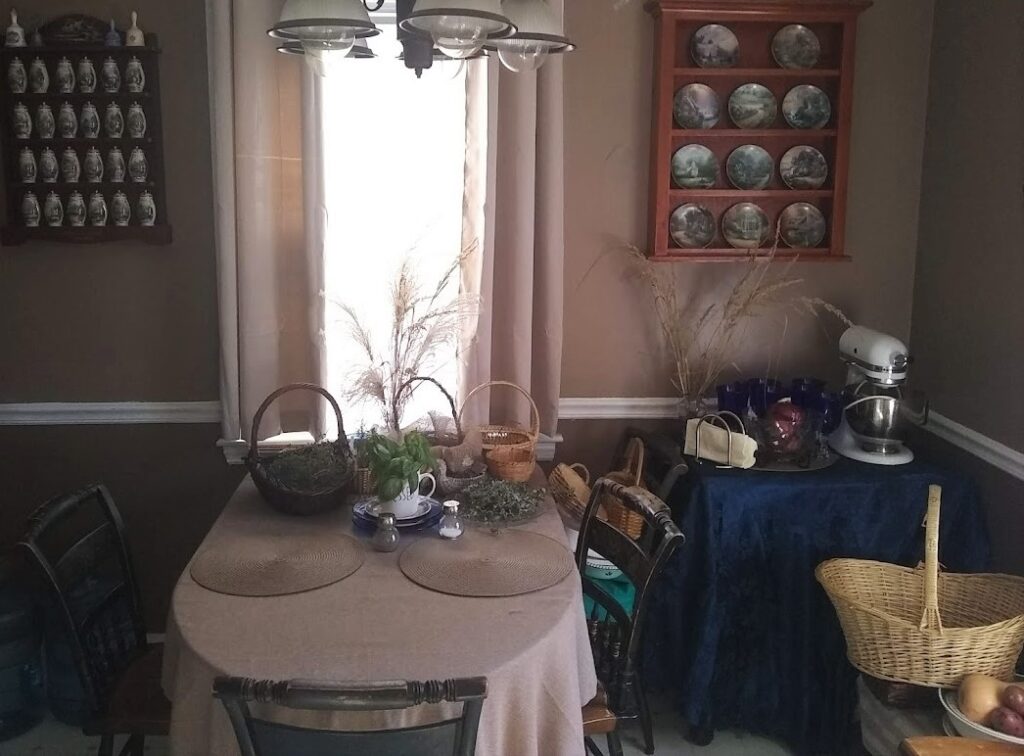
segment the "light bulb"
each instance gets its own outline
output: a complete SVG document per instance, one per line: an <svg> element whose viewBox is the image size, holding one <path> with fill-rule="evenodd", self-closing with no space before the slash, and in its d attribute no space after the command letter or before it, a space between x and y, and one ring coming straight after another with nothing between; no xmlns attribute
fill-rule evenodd
<svg viewBox="0 0 1024 756"><path fill-rule="evenodd" d="M312 49L328 52L339 52L343 55L348 53L356 43L355 29L347 26L328 27L305 27L294 30L296 38L300 39L307 52Z"/></svg>
<svg viewBox="0 0 1024 756"><path fill-rule="evenodd" d="M438 16L431 25L431 35L435 46L448 57L456 59L466 59L479 52L483 45L489 32L479 20L472 17L454 15Z"/></svg>
<svg viewBox="0 0 1024 756"><path fill-rule="evenodd" d="M500 41L497 45L499 58L506 68L515 73L535 71L541 67L548 58L548 45L532 40L516 39Z"/></svg>
<svg viewBox="0 0 1024 756"><path fill-rule="evenodd" d="M346 47L344 43L337 45L320 41L303 41L302 46L305 53L305 62L315 74L322 77L328 77L341 66L354 45L354 35Z"/></svg>

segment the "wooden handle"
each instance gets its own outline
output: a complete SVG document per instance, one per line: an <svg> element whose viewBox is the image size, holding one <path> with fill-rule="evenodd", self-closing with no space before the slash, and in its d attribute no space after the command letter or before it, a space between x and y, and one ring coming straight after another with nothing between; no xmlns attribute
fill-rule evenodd
<svg viewBox="0 0 1024 756"><path fill-rule="evenodd" d="M466 397L462 404L457 416L457 422L461 422L463 416L467 405L471 398L482 390L493 387L500 386L508 387L517 391L525 397L529 403L531 410L531 425L530 434L534 442L539 438L540 424L540 418L539 411L532 397L527 391L517 384L507 381L489 381L473 389Z"/></svg>
<svg viewBox="0 0 1024 756"><path fill-rule="evenodd" d="M336 415L338 430L338 441L347 444L340 407L334 397L325 389L319 385L306 383L297 383L287 385L276 390L267 397L260 406L253 420L249 447L247 459L254 462L258 457L259 428L264 414L271 404L282 395L297 390L306 390L320 394L328 400Z"/></svg>
<svg viewBox="0 0 1024 756"><path fill-rule="evenodd" d="M626 465L624 472L635 480L634 486L643 487L643 473L645 458L645 448L642 439L633 436L627 444L627 453Z"/></svg>
<svg viewBox="0 0 1024 756"><path fill-rule="evenodd" d="M928 506L926 522L925 551L924 611L920 625L920 630L934 630L941 634L943 629L938 604L939 542L939 535L941 500L941 486L931 485L929 489Z"/></svg>
<svg viewBox="0 0 1024 756"><path fill-rule="evenodd" d="M424 382L428 382L436 386L446 398L450 406L452 415L455 425L457 438L462 439L462 430L459 415L456 409L456 404L454 399L441 383L432 377L422 376L414 376L403 383L396 394L392 409L395 423L398 427L394 430L400 430L401 420L398 414L398 404L403 393L417 383Z"/></svg>
<svg viewBox="0 0 1024 756"><path fill-rule="evenodd" d="M578 472L583 481L586 485L590 485L590 472L588 468L581 463L574 463L568 466L569 468Z"/></svg>

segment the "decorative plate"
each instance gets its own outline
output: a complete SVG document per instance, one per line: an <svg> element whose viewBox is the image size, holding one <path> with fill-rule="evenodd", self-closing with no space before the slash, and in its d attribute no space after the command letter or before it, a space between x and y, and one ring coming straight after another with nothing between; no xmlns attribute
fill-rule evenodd
<svg viewBox="0 0 1024 756"><path fill-rule="evenodd" d="M831 103L828 96L822 90L815 86L806 84L797 86L788 92L783 102L782 109L784 117L789 125L797 129L820 129L825 127L831 119Z"/></svg>
<svg viewBox="0 0 1024 756"><path fill-rule="evenodd" d="M685 129L709 129L715 126L720 119L721 109L718 95L712 88L704 84L692 83L681 88L675 93L674 104L674 118L679 127Z"/></svg>
<svg viewBox="0 0 1024 756"><path fill-rule="evenodd" d="M686 189L705 189L714 186L717 182L719 174L719 169L717 161L712 151L703 145L689 144L683 146L674 153L672 160L672 174L674 182L680 187Z"/></svg>
<svg viewBox="0 0 1024 756"><path fill-rule="evenodd" d="M429 512L425 515L417 519L396 521L396 527L402 531L418 531L433 527L441 519L442 513L441 504L432 500ZM353 507L352 516L353 524L360 529L372 531L377 528L377 517L368 513L358 504Z"/></svg>
<svg viewBox="0 0 1024 756"><path fill-rule="evenodd" d="M773 57L780 66L790 69L806 69L813 68L819 62L821 51L820 42L816 34L805 26L798 24L791 24L780 29L773 38L772 47Z"/></svg>
<svg viewBox="0 0 1024 756"><path fill-rule="evenodd" d="M787 245L793 248L814 248L819 246L825 237L827 228L826 220L820 210L813 205L805 202L791 204L785 208L780 216L780 235Z"/></svg>
<svg viewBox="0 0 1024 756"><path fill-rule="evenodd" d="M682 248L706 248L713 240L717 231L714 216L710 210L698 204L690 203L679 206L673 212L670 219L670 234L677 245Z"/></svg>
<svg viewBox="0 0 1024 756"><path fill-rule="evenodd" d="M737 37L728 27L718 24L708 24L698 29L692 37L690 46L692 59L699 67L718 68L735 66L738 61L739 43Z"/></svg>
<svg viewBox="0 0 1024 756"><path fill-rule="evenodd" d="M360 501L354 505L354 511L358 512L362 515L370 519L377 520L379 516L380 501L375 497L371 497ZM419 503L417 510L414 514L404 517L396 517L396 523L408 522L421 519L429 515L433 506L440 504L436 500L428 498L423 498Z"/></svg>
<svg viewBox="0 0 1024 756"><path fill-rule="evenodd" d="M733 206L727 210L722 219L722 232L727 242L733 247L743 249L756 249L764 246L771 236L771 225L767 215L757 204L745 202Z"/></svg>
<svg viewBox="0 0 1024 756"><path fill-rule="evenodd" d="M750 83L739 86L730 96L728 106L730 118L737 127L744 129L755 129L768 128L775 122L778 112L778 106L775 96L767 87L756 83Z"/></svg>
<svg viewBox="0 0 1024 756"><path fill-rule="evenodd" d="M727 159L726 172L730 181L736 188L746 190L762 190L770 184L774 171L774 162L770 154L760 146L754 145L743 145L732 151Z"/></svg>
<svg viewBox="0 0 1024 756"><path fill-rule="evenodd" d="M786 185L793 189L817 189L823 186L828 176L828 167L827 160L821 152L813 147L804 145L800 145L792 148L784 154L780 162L780 174Z"/></svg>

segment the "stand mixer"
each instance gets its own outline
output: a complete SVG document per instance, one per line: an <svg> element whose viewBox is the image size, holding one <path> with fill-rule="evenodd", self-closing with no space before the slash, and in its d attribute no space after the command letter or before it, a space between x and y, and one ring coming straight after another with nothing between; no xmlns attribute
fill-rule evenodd
<svg viewBox="0 0 1024 756"><path fill-rule="evenodd" d="M903 431L907 421L923 424L928 416L926 403L920 411L911 411L903 394L910 360L907 347L898 339L862 326L852 326L841 336L839 347L842 358L848 365L847 384L844 394L845 407L840 427L829 437L829 445L841 455L864 462L883 465L899 465L911 462L914 458L913 452L904 446Z"/></svg>

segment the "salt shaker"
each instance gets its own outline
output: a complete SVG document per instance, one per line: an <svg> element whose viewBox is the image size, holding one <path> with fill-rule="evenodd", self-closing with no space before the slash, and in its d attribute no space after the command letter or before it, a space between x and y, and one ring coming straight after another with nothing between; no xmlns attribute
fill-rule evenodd
<svg viewBox="0 0 1024 756"><path fill-rule="evenodd" d="M380 513L378 521L378 526L372 538L372 545L375 550L382 552L394 552L398 547L400 539L400 535L396 526L396 519L394 513Z"/></svg>
<svg viewBox="0 0 1024 756"><path fill-rule="evenodd" d="M464 532L464 525L458 513L459 503L453 500L443 502L443 513L438 528L439 535L444 539L453 540L458 539Z"/></svg>

